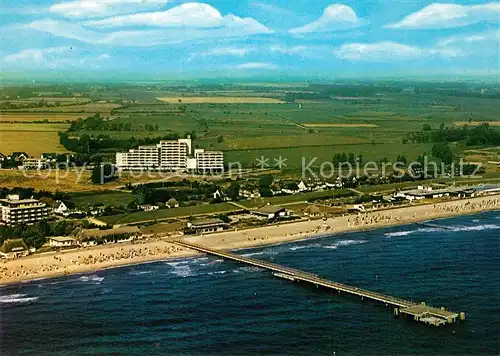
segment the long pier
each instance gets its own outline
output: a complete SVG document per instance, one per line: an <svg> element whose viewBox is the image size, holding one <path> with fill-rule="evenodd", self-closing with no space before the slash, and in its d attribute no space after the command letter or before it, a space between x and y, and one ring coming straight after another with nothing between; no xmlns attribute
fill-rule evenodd
<svg viewBox="0 0 500 356"><path fill-rule="evenodd" d="M414 320L435 326L439 326L456 322L458 319L465 320L465 313L460 313L448 311L443 308L436 308L428 306L424 303L417 303L344 284L328 280L311 273L265 261L243 256L229 252L211 248L196 244L183 241L172 241L177 245L215 256L268 270L272 272L274 276L295 282L303 282L337 291L338 293L342 292L365 299L383 303L394 308L394 313L396 316L400 314L411 316Z"/></svg>

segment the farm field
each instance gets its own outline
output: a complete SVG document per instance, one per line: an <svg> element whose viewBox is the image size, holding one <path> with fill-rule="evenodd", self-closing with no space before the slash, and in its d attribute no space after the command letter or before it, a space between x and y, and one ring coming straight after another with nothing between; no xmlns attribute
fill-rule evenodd
<svg viewBox="0 0 500 356"><path fill-rule="evenodd" d="M303 124L303 126L313 128L354 128L358 127L367 128L374 128L378 127L377 125L373 124L358 124L354 123L350 124L335 124L323 123L321 124Z"/></svg>
<svg viewBox="0 0 500 356"><path fill-rule="evenodd" d="M14 112L16 113L8 112L0 112L0 123L4 122L8 122L12 123L17 122L36 122L40 121L59 122L74 121L80 118L85 115L74 113L28 113Z"/></svg>
<svg viewBox="0 0 500 356"><path fill-rule="evenodd" d="M12 124L0 123L0 152L7 154L14 152L25 152L31 156L38 157L44 152L68 152L59 142L58 132L66 130L68 124L32 124L18 123Z"/></svg>
<svg viewBox="0 0 500 356"><path fill-rule="evenodd" d="M186 217L207 214L211 214L226 213L239 210L241 209L229 203L221 203L219 204L210 204L186 207L182 207L170 209L165 209L148 212L139 212L109 216L100 217L99 219L111 225L120 224L127 224L151 221L158 220L162 220L180 217Z"/></svg>
<svg viewBox="0 0 500 356"><path fill-rule="evenodd" d="M222 104L221 103L231 104L238 103L249 103L247 104L255 103L276 104L283 103L283 101L279 99L271 98L267 97L241 96L191 96L193 97L185 96L177 96L173 97L162 97L156 98L163 102L174 104L180 104L178 103L189 104L212 103Z"/></svg>
<svg viewBox="0 0 500 356"><path fill-rule="evenodd" d="M53 192L71 192L94 191L98 191L104 189L100 186L89 184L90 176L90 171L82 171L78 172L74 171L63 172L47 171L42 171L38 172L32 171L28 172L15 170L10 170L0 169L0 187L12 188L19 187L31 187L37 190L41 190Z"/></svg>
<svg viewBox="0 0 500 356"><path fill-rule="evenodd" d="M0 123L0 152L7 154L14 152L26 152L29 156L38 157L44 152L58 152L62 153L67 151L59 142L58 132L65 131L69 125L65 124L44 124L22 123Z"/></svg>
<svg viewBox="0 0 500 356"><path fill-rule="evenodd" d="M122 106L120 104L110 103L87 103L89 104L77 105L71 105L55 107L38 107L32 108L14 109L8 111L10 112L27 112L60 113L95 113L108 114L114 109L120 108Z"/></svg>
<svg viewBox="0 0 500 356"><path fill-rule="evenodd" d="M61 124L57 123L41 124L43 123L0 123L0 132L23 132L27 131L30 132L58 132L66 130L69 126L68 124L62 123Z"/></svg>

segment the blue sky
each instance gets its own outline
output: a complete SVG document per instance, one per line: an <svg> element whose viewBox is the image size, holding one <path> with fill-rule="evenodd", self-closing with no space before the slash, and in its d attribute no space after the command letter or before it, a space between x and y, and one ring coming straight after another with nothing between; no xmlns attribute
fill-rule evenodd
<svg viewBox="0 0 500 356"><path fill-rule="evenodd" d="M457 1L450 3L436 3L425 0L364 0L336 2L316 0L214 0L201 3L177 0L3 0L0 6L0 68L5 73L17 72L88 73L112 73L125 76L137 74L177 78L216 77L301 76L330 77L407 75L436 76L443 74L499 76L500 2Z"/></svg>

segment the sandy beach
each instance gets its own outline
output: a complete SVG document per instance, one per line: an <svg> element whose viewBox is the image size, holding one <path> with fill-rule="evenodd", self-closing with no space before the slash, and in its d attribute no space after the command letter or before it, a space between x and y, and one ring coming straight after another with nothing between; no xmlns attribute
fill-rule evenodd
<svg viewBox="0 0 500 356"><path fill-rule="evenodd" d="M233 230L201 236L159 236L129 243L106 245L33 255L15 260L1 260L0 265L0 285L3 285L38 279L88 272L127 265L143 263L160 260L193 256L196 252L172 244L169 240L182 238L189 241L220 249L231 249L262 246L311 238L322 235L405 224L432 219L456 216L500 209L500 195L473 198L449 201L435 204L417 205L385 210L381 210L340 217L330 218L325 221L321 219L279 224L263 227L238 231Z"/></svg>

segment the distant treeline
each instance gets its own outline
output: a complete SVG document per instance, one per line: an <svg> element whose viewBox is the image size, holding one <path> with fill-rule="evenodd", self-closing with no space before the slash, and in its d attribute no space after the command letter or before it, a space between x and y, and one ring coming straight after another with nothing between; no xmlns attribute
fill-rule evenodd
<svg viewBox="0 0 500 356"><path fill-rule="evenodd" d="M493 128L486 123L476 126L469 126L465 125L460 127L453 126L447 127L443 124L436 130L432 129L428 124L424 125L423 130L415 132L408 133L403 140L403 143L411 142L414 143L450 142L464 142L466 146L489 145L500 145L500 131Z"/></svg>
<svg viewBox="0 0 500 356"><path fill-rule="evenodd" d="M104 120L98 112L94 116L90 116L86 118L81 118L75 121L71 122L70 126L68 129L69 132L84 131L139 131L146 130L151 132L154 131L158 131L159 127L158 124L152 125L154 124L139 125L139 127L133 127L130 122L117 122L106 120Z"/></svg>
<svg viewBox="0 0 500 356"><path fill-rule="evenodd" d="M59 142L69 151L70 151L82 154L88 154L100 152L102 150L111 149L114 151L126 150L138 147L136 146L157 144L161 140L174 140L180 138L180 135L176 133L172 133L162 136L141 138L137 139L134 137L120 139L112 137L108 135L100 134L95 136L93 135L84 134L79 137L70 137L67 132L59 132Z"/></svg>

